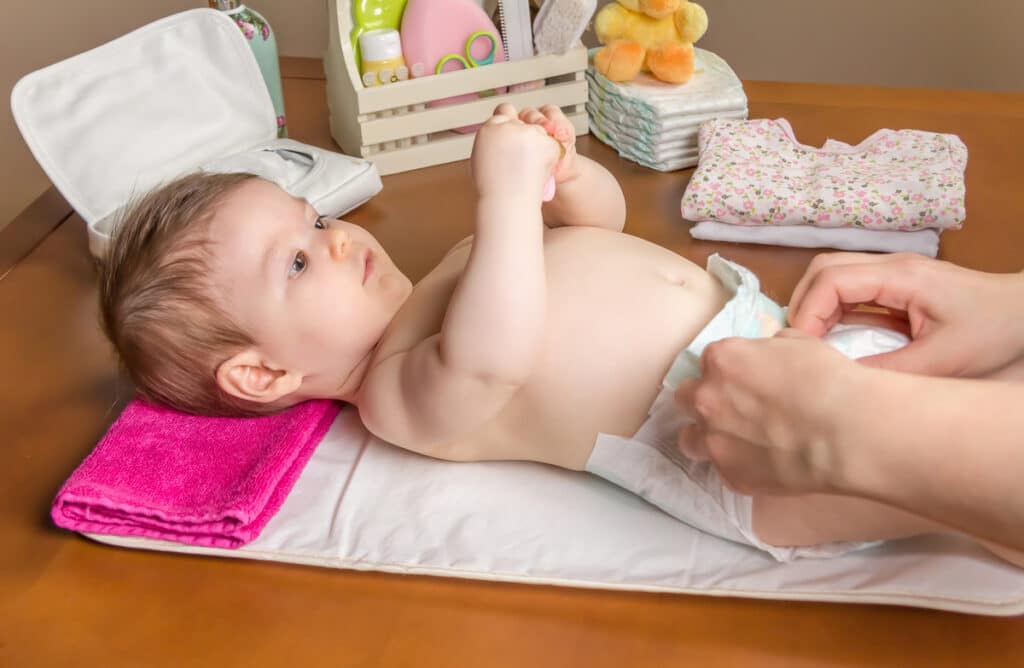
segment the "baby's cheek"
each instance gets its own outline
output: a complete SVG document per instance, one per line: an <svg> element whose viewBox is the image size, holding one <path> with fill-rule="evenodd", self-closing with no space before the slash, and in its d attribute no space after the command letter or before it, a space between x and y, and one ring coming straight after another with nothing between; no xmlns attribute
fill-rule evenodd
<svg viewBox="0 0 1024 668"><path fill-rule="evenodd" d="M408 281L402 277L391 274L385 274L379 277L376 287L378 293L384 296L398 298L404 297L408 291Z"/></svg>

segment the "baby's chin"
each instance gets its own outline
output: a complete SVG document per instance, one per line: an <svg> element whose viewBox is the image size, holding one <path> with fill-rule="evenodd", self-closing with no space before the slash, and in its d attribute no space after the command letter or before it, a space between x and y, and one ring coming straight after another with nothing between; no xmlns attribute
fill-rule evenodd
<svg viewBox="0 0 1024 668"><path fill-rule="evenodd" d="M381 296L393 297L403 303L412 290L412 282L402 273L395 271L382 274L378 279L376 289Z"/></svg>

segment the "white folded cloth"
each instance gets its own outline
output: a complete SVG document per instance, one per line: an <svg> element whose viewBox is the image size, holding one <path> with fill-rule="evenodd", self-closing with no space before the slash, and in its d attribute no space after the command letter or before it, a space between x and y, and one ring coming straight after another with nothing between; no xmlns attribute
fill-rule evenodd
<svg viewBox="0 0 1024 668"><path fill-rule="evenodd" d="M830 248L855 251L911 252L932 257L937 257L939 243L939 231L931 228L909 231L872 230L852 227L832 228L822 228L809 225L781 225L747 226L711 221L700 221L689 232L694 239L814 248Z"/></svg>

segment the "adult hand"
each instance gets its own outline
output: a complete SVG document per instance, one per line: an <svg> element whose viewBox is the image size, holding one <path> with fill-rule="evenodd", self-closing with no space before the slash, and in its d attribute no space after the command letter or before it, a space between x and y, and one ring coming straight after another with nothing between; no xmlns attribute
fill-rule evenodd
<svg viewBox="0 0 1024 668"><path fill-rule="evenodd" d="M862 402L874 372L855 363L819 340L789 328L768 339L726 339L707 346L701 359L702 376L680 384L675 395L681 412L695 421L680 432L679 447L684 454L699 460L711 458L728 485L740 493L783 493L840 491L844 480L841 440L855 439Z"/></svg>
<svg viewBox="0 0 1024 668"><path fill-rule="evenodd" d="M925 375L973 377L985 376L1024 362L1024 275L984 273L911 254L878 255L854 253L831 253L817 256L795 289L790 304L789 316L792 326L814 336L821 336L858 305L865 304L886 308L888 318L900 321L909 331L911 343L900 350L860 359L862 363L872 366Z"/></svg>

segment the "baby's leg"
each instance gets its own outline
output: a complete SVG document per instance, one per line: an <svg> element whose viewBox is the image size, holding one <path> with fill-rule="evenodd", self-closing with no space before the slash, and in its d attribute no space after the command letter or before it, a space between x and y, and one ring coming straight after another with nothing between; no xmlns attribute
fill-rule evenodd
<svg viewBox="0 0 1024 668"><path fill-rule="evenodd" d="M941 525L904 511L870 500L854 497L820 494L807 494L791 496L758 496L753 498L752 519L754 532L762 540L772 545L785 546L807 546L835 542L855 542L896 539L945 530Z"/></svg>
<svg viewBox="0 0 1024 668"><path fill-rule="evenodd" d="M809 494L793 496L758 496L753 498L752 519L753 529L758 538L771 545L790 547L815 545L834 542L855 542L898 539L922 534L951 531L943 525L891 506L862 498L820 494ZM1024 554L982 541L990 551L1013 564L1024 567Z"/></svg>

